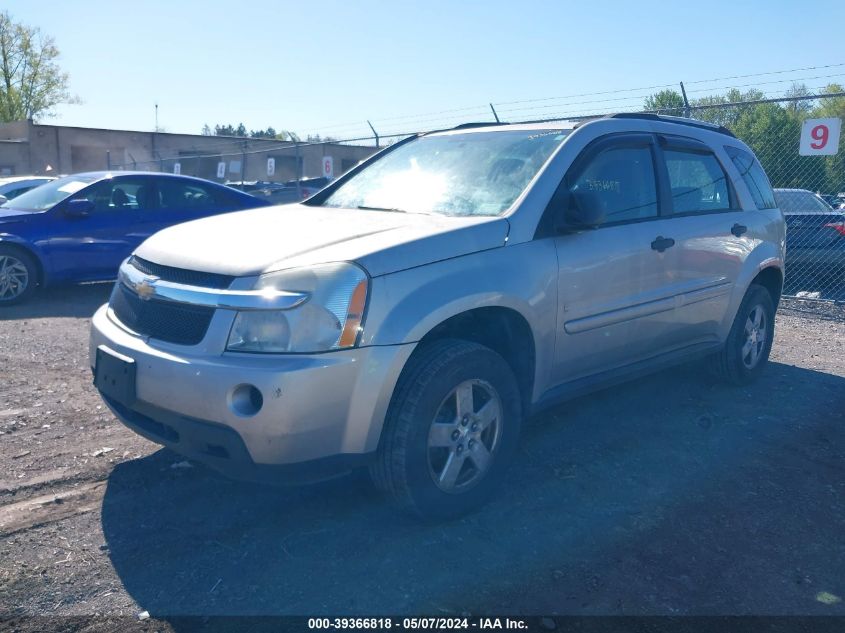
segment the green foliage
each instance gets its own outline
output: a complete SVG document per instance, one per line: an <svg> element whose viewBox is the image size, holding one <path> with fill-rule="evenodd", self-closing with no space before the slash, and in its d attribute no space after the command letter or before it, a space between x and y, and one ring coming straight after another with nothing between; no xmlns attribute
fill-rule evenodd
<svg viewBox="0 0 845 633"><path fill-rule="evenodd" d="M0 16L0 120L5 122L49 116L52 108L61 103L78 103L78 99L70 95L68 87L68 74L62 71L57 63L59 52L52 37L43 34L39 29L14 22L8 11L1 11Z"/></svg>
<svg viewBox="0 0 845 633"><path fill-rule="evenodd" d="M840 152L834 156L798 156L802 121L809 118L845 117L845 97L829 97L815 98L804 84L793 84L786 96L809 98L779 103L754 103L764 99L763 93L758 90L741 91L734 89L720 95L712 95L690 101L693 118L725 126L752 148L766 171L774 187L793 187L828 193L845 192L845 137L840 142ZM683 115L683 98L673 90L665 90L646 98L643 109L668 114ZM833 94L845 92L840 84L829 84L819 94Z"/></svg>
<svg viewBox="0 0 845 633"><path fill-rule="evenodd" d="M683 116L684 110L684 101L682 95L673 90L665 89L646 98L645 103L645 110L663 115L679 116Z"/></svg>
<svg viewBox="0 0 845 633"><path fill-rule="evenodd" d="M279 140L298 140L297 136L291 132L283 130L277 131L272 126L264 130L247 130L243 123L240 123L236 126L229 124L222 125L218 124L211 128L207 123L202 127L201 135L231 136L247 138L276 139Z"/></svg>

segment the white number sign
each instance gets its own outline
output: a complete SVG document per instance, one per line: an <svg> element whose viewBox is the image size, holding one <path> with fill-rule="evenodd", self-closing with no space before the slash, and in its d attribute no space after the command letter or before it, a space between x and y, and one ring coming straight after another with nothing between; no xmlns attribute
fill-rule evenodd
<svg viewBox="0 0 845 633"><path fill-rule="evenodd" d="M333 157L329 156L324 156L322 160L322 176L329 178L333 178Z"/></svg>
<svg viewBox="0 0 845 633"><path fill-rule="evenodd" d="M824 118L820 119L809 119L804 121L802 126L799 151L799 155L805 156L822 155L834 155L838 152L841 124L841 118Z"/></svg>
<svg viewBox="0 0 845 633"><path fill-rule="evenodd" d="M226 163L222 161L218 162L217 169L217 178L224 178L226 175Z"/></svg>
<svg viewBox="0 0 845 633"><path fill-rule="evenodd" d="M267 175L269 176L273 176L275 172L275 162L274 158L268 158L267 161Z"/></svg>

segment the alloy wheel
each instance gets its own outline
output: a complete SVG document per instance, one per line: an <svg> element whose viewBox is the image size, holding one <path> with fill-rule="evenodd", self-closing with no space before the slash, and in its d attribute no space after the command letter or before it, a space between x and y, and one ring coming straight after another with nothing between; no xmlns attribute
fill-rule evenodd
<svg viewBox="0 0 845 633"><path fill-rule="evenodd" d="M496 390L487 382L475 379L462 382L450 392L441 404L430 427L427 446L429 471L436 486L446 493L459 493L475 486L487 473L495 458L501 434L502 405Z"/></svg>
<svg viewBox="0 0 845 633"><path fill-rule="evenodd" d="M25 264L19 259L10 255L0 255L0 301L10 301L17 298L25 292L29 283L29 273Z"/></svg>
<svg viewBox="0 0 845 633"><path fill-rule="evenodd" d="M744 332L744 341L741 350L741 356L744 366L749 369L753 369L758 363L763 355L763 351L766 344L768 334L766 313L762 305L758 304L752 308L745 323Z"/></svg>

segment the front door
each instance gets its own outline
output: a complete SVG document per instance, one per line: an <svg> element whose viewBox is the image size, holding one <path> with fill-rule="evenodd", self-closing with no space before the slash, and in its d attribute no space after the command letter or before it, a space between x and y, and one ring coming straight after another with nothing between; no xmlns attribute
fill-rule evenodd
<svg viewBox="0 0 845 633"><path fill-rule="evenodd" d="M123 176L97 182L77 192L68 199L86 199L93 205L87 217L72 217L62 213L63 202L54 209L54 230L49 242L49 253L55 278L78 281L109 279L116 277L119 264L149 235L143 228L143 217L152 198L148 193L152 184L152 178L145 176Z"/></svg>
<svg viewBox="0 0 845 633"><path fill-rule="evenodd" d="M617 368L656 354L664 349L663 326L673 320L673 299L667 296L668 279L663 244L655 239L666 229L666 220L661 217L655 163L656 151L653 138L646 133L601 138L587 148L568 172L562 185L572 193L600 207L604 220L598 228L555 237L559 266L559 299L555 381L559 384Z"/></svg>

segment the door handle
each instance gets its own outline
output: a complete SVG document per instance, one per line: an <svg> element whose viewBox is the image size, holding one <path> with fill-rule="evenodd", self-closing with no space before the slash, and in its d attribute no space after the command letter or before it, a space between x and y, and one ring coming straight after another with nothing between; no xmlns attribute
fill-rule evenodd
<svg viewBox="0 0 845 633"><path fill-rule="evenodd" d="M675 245L675 240L671 238L666 238L662 236L658 236L655 240L651 242L651 247L652 249L662 253L662 252Z"/></svg>
<svg viewBox="0 0 845 633"><path fill-rule="evenodd" d="M731 229L731 232L734 236L739 237L743 235L747 230L747 226L736 223Z"/></svg>

